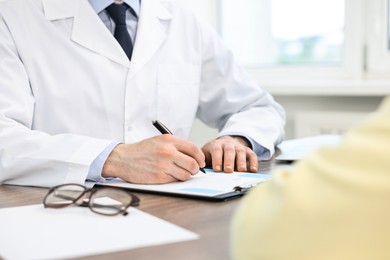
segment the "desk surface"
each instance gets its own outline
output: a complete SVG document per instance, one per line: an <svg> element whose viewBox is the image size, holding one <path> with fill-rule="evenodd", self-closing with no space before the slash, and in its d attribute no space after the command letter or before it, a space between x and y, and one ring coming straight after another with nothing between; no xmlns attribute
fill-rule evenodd
<svg viewBox="0 0 390 260"><path fill-rule="evenodd" d="M141 198L141 204L139 209L153 215L194 232L200 235L200 239L191 241L137 249L95 256L91 256L79 259L140 259L144 260L151 259L184 259L189 260L202 259L229 259L229 234L232 215L239 204L241 200L240 198L228 201L220 202L213 202L190 199L140 193L135 193ZM42 203L43 198L47 192L47 188L24 187L5 185L0 185L0 208L19 206ZM261 173L269 173L272 166L272 162L261 162L259 167Z"/></svg>

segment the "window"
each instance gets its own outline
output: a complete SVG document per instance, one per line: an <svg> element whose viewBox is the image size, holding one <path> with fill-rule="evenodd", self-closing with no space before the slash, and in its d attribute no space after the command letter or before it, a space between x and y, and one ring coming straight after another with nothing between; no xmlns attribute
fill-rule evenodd
<svg viewBox="0 0 390 260"><path fill-rule="evenodd" d="M229 0L218 0L219 13L218 17L220 34L228 45L234 52L239 62L245 65L259 81L270 80L290 79L309 80L345 80L390 79L390 9L389 0L243 0L239 1Z"/></svg>
<svg viewBox="0 0 390 260"><path fill-rule="evenodd" d="M241 62L251 67L258 67L288 65L322 65L326 64L339 65L342 61L344 42L345 13L344 9L345 1L339 0L241 0L239 4L234 0L222 0L221 5L223 11L221 17L221 32L226 41L236 50L236 54Z"/></svg>

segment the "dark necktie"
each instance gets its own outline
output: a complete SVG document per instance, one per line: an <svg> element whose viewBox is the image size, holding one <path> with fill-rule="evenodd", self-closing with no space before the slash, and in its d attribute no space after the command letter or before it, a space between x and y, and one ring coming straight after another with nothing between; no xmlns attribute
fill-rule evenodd
<svg viewBox="0 0 390 260"><path fill-rule="evenodd" d="M126 20L126 11L129 7L130 8L127 4L121 3L123 4L116 4L114 3L112 4L106 8L106 10L115 23L115 29L114 36L121 46L125 52L130 61L131 59L132 52L133 50L133 46L131 38L129 33L127 29Z"/></svg>

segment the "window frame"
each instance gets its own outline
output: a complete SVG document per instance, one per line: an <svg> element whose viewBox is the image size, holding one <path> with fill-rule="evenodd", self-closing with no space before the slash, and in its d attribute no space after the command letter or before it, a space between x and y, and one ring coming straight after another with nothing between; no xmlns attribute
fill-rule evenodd
<svg viewBox="0 0 390 260"><path fill-rule="evenodd" d="M366 56L365 79L390 79L390 53L389 38L390 34L389 27L390 12L389 8L389 0L380 0L374 1L368 4L368 0L366 0L367 2L366 45Z"/></svg>

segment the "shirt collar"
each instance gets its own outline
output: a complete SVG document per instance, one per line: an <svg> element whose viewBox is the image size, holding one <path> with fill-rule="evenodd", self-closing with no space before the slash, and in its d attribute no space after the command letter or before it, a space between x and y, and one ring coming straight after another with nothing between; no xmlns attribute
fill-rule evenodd
<svg viewBox="0 0 390 260"><path fill-rule="evenodd" d="M112 0L88 0L91 5L96 12L96 13L100 13L102 11L107 7L115 1ZM130 6L134 11L136 13L137 17L139 16L140 8L140 0L124 0L124 2Z"/></svg>

